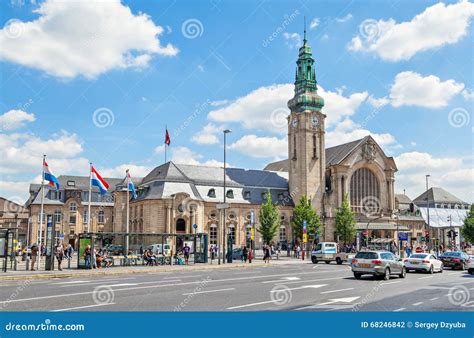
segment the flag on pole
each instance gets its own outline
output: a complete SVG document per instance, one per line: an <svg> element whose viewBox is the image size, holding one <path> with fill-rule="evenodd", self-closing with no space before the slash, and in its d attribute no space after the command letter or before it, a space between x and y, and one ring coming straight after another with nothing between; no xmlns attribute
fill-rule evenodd
<svg viewBox="0 0 474 338"><path fill-rule="evenodd" d="M166 129L165 137L165 141L164 143L169 146L170 144L170 137L167 127Z"/></svg>
<svg viewBox="0 0 474 338"><path fill-rule="evenodd" d="M101 194L105 194L107 191L109 187L108 183L103 179L93 166L91 166L91 185L95 186L99 188Z"/></svg>
<svg viewBox="0 0 474 338"><path fill-rule="evenodd" d="M54 174L51 171L46 161L43 161L44 180L48 181L48 184L55 188L57 190L61 189L60 188L60 184L58 180Z"/></svg>
<svg viewBox="0 0 474 338"><path fill-rule="evenodd" d="M132 181L128 168L126 171L126 176L128 188L128 190L132 192L132 195L134 199L138 197L137 196L134 184Z"/></svg>

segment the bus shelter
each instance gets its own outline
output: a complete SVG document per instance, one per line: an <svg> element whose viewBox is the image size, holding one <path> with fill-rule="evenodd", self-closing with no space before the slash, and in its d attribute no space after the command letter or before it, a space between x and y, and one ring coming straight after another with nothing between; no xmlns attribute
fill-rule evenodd
<svg viewBox="0 0 474 338"><path fill-rule="evenodd" d="M191 248L190 261L196 263L208 263L208 236L206 233L184 234L154 233L137 233L109 232L100 232L98 233L85 233L79 234L78 249L78 268L91 268L86 265L85 253L88 246L90 246L91 252L106 250L109 256L121 257L121 262L127 262L130 257L141 257L146 249L151 249L154 253L164 257L170 257L181 252L186 244ZM128 239L128 251L127 248L127 237ZM169 263L173 260L168 259Z"/></svg>
<svg viewBox="0 0 474 338"><path fill-rule="evenodd" d="M18 249L18 229L6 228L0 228L0 267L5 273L9 269L16 270L17 266L16 265L16 257Z"/></svg>

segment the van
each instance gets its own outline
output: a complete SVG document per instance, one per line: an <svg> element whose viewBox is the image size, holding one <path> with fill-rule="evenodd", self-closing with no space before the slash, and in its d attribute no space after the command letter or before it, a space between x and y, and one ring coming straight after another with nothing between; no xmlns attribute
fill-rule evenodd
<svg viewBox="0 0 474 338"><path fill-rule="evenodd" d="M321 242L320 244L319 242L311 253L311 259L314 264L316 264L320 261L324 261L327 265L332 261L334 261L339 265L346 261L350 261L354 256L354 254L338 253L337 248L337 243L333 242Z"/></svg>

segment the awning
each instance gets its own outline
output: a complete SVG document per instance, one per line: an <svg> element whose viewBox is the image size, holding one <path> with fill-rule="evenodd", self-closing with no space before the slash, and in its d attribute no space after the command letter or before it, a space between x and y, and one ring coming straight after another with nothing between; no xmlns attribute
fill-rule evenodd
<svg viewBox="0 0 474 338"><path fill-rule="evenodd" d="M387 230L396 231L397 229L397 225L392 223L370 223L368 229L371 230ZM367 228L367 223L356 223L356 226L355 226L357 230L366 230ZM409 231L410 229L408 226L404 225L399 225L398 228L399 231Z"/></svg>

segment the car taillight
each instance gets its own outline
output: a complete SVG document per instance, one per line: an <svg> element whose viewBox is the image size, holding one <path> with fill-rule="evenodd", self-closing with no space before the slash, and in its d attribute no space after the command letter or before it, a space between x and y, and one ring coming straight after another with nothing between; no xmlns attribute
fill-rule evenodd
<svg viewBox="0 0 474 338"><path fill-rule="evenodd" d="M408 259L404 259L403 262L408 262Z"/></svg>
<svg viewBox="0 0 474 338"><path fill-rule="evenodd" d="M358 260L357 259L353 259L352 262L353 263L358 263Z"/></svg>
<svg viewBox="0 0 474 338"><path fill-rule="evenodd" d="M372 260L372 263L375 264L382 264L382 261L380 260Z"/></svg>
<svg viewBox="0 0 474 338"><path fill-rule="evenodd" d="M454 262L460 262L460 259L459 258L455 258L451 260Z"/></svg>
<svg viewBox="0 0 474 338"><path fill-rule="evenodd" d="M430 263L430 261L428 260L422 260L422 263Z"/></svg>

